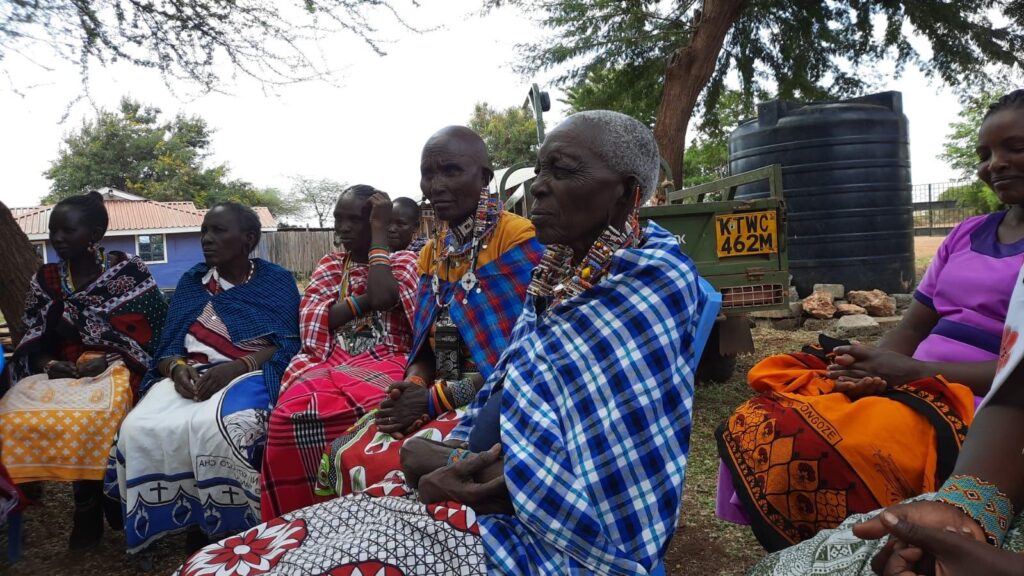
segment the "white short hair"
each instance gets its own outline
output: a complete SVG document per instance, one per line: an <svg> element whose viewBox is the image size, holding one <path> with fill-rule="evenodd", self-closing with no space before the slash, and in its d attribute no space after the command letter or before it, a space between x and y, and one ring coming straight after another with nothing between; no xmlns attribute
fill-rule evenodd
<svg viewBox="0 0 1024 576"><path fill-rule="evenodd" d="M624 177L631 176L637 180L641 189L641 205L646 204L655 193L660 173L661 159L653 131L641 122L630 116L618 112L606 110L591 110L573 114L566 119L596 124L601 127L599 141L594 143L594 150L606 163L609 168Z"/></svg>

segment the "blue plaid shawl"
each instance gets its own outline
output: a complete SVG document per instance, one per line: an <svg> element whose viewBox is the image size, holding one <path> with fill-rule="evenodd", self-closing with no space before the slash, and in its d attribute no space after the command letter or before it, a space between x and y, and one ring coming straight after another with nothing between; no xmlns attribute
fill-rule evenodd
<svg viewBox="0 0 1024 576"><path fill-rule="evenodd" d="M205 263L199 263L182 276L174 292L158 350L141 389L145 391L155 382L162 378L157 369L159 361L168 357L183 357L187 355L184 345L185 336L208 302L212 301L214 309L226 326L234 344L263 337L269 338L278 349L263 366L264 380L273 405L277 400L281 378L290 360L300 349L298 310L300 298L294 278L291 273L279 266L261 259L255 259L255 271L249 281L212 296L202 283L202 279L209 269Z"/></svg>
<svg viewBox="0 0 1024 576"><path fill-rule="evenodd" d="M452 437L466 439L476 414L499 382L505 381L501 410L501 431L506 481L516 509L516 516L494 515L479 519L491 574L567 574L571 573L644 574L657 570L675 529L682 496L691 425L692 392L697 359L692 354L695 326L704 298L699 289L695 267L668 232L650 222L641 248L617 251L606 276L594 288L549 310L538 319L532 296L515 327L509 348Z"/></svg>
<svg viewBox="0 0 1024 576"><path fill-rule="evenodd" d="M521 312L531 274L543 253L543 248L534 237L507 250L494 260L476 270L480 291L473 290L467 295L457 281L439 283L441 302L448 301L454 291L449 309L451 317L482 375L488 377L508 343L508 338ZM422 275L419 284L414 329L413 352L408 356L411 362L430 334L430 330L438 312L438 305L431 289L432 275ZM461 303L466 296L467 304Z"/></svg>

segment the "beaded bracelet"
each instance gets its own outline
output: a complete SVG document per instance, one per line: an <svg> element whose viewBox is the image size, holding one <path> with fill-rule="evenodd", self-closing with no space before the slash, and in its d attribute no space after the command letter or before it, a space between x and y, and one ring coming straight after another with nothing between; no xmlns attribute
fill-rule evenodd
<svg viewBox="0 0 1024 576"><path fill-rule="evenodd" d="M475 397L477 392L473 384L472 379L468 378L464 378L458 381L449 381L447 384L447 391L452 403L456 408L465 406L471 403Z"/></svg>
<svg viewBox="0 0 1024 576"><path fill-rule="evenodd" d="M369 253L372 254L376 252L382 252L386 254L390 254L390 247L377 245L371 245L370 248Z"/></svg>
<svg viewBox="0 0 1024 576"><path fill-rule="evenodd" d="M970 475L953 475L945 482L938 492L937 500L954 506L976 521L985 533L990 544L1000 548L1008 532L1010 522L1014 518L1012 501L993 484Z"/></svg>
<svg viewBox="0 0 1024 576"><path fill-rule="evenodd" d="M451 466L471 456L473 454L469 450L456 448L458 449L453 449L448 458L447 466Z"/></svg>

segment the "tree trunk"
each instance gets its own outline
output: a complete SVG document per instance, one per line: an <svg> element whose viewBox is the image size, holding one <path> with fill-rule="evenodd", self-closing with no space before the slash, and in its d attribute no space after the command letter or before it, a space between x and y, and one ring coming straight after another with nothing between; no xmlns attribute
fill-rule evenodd
<svg viewBox="0 0 1024 576"><path fill-rule="evenodd" d="M11 212L4 204L0 201L0 247L0 287L0 309L10 329L15 347L23 335L24 327L22 321L25 299L32 276L40 266L40 262L33 247L24 232L20 229Z"/></svg>
<svg viewBox="0 0 1024 576"><path fill-rule="evenodd" d="M701 19L693 33L689 44L676 50L671 56L666 69L663 93L659 106L655 128L655 135L661 153L671 167L677 189L683 185L683 159L686 143L686 133L689 121L702 91L714 73L718 57L728 32L744 8L745 0L705 0Z"/></svg>

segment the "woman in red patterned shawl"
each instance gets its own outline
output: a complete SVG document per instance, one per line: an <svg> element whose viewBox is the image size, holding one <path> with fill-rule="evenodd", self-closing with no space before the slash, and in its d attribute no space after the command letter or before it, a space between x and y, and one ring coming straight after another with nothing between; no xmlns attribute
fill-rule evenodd
<svg viewBox="0 0 1024 576"><path fill-rule="evenodd" d="M293 359L283 379L280 401L271 415L262 476L262 514L266 520L320 501L314 492L318 468L327 443L342 435L357 419L384 399L386 389L393 381L402 379L412 341L412 326L418 278L416 253L405 250L390 253L388 231L392 218L392 202L386 194L362 184L344 190L334 210L335 231L344 249L322 257L303 296L299 314L303 351Z"/></svg>

